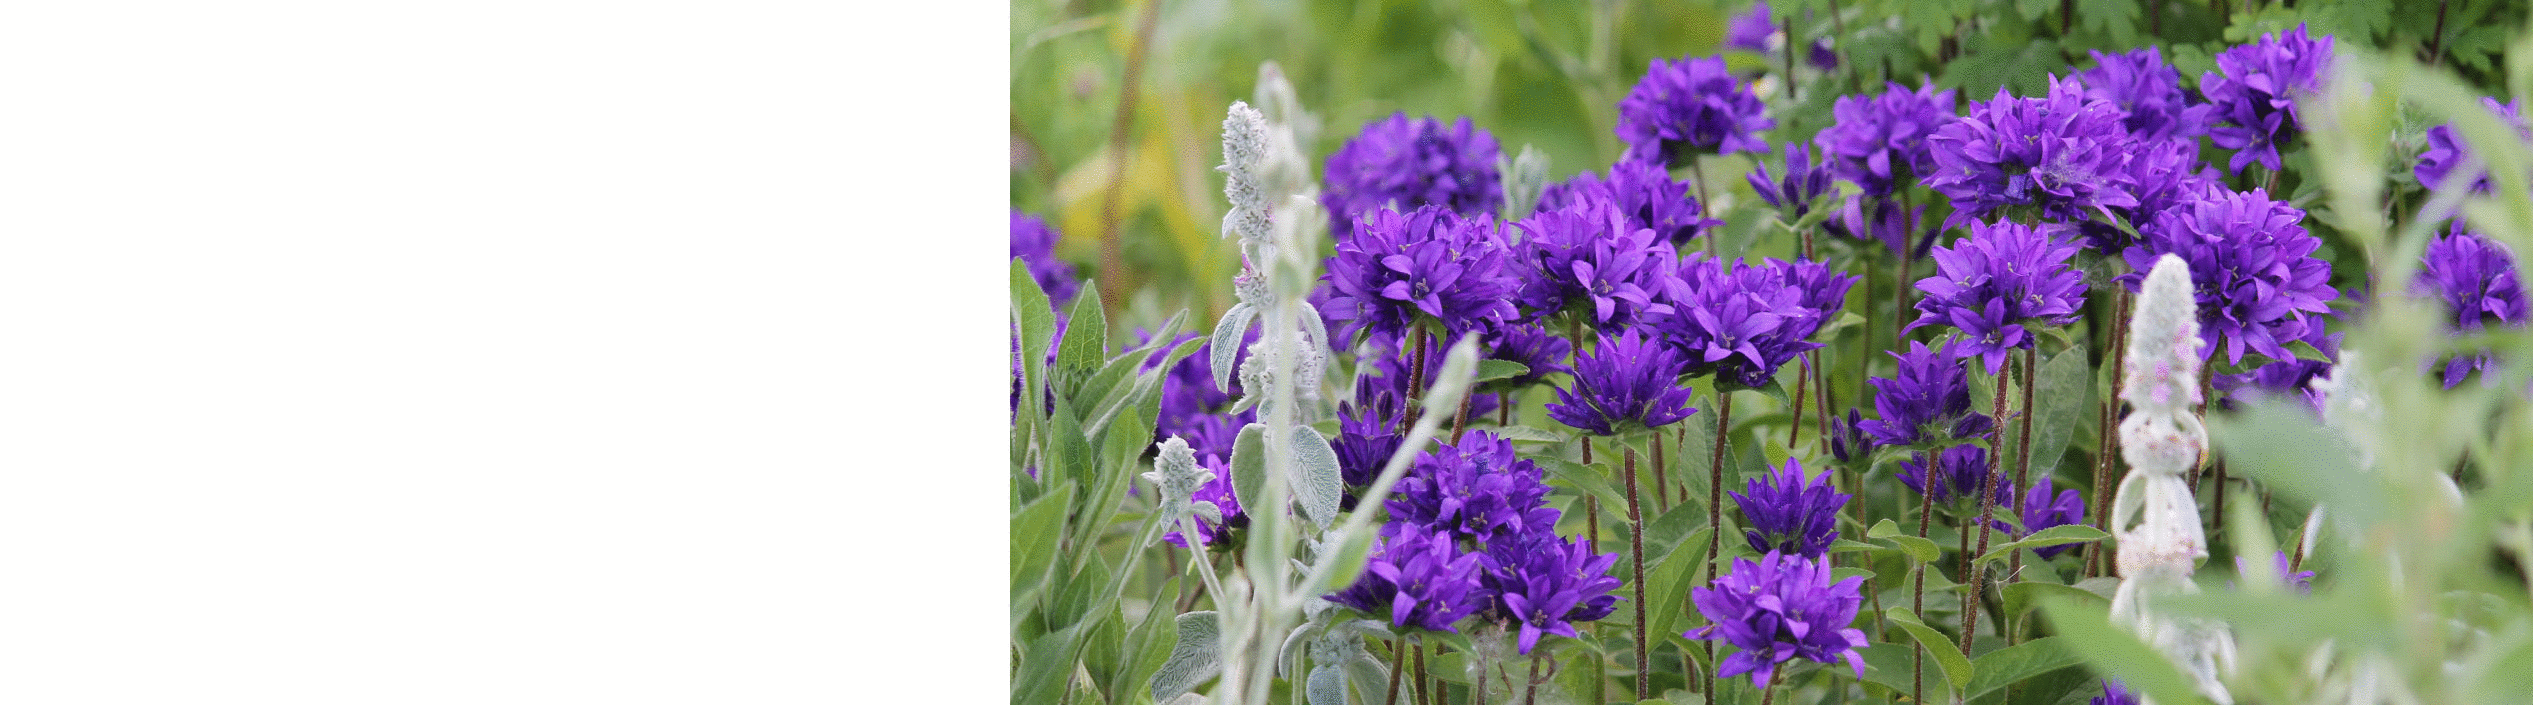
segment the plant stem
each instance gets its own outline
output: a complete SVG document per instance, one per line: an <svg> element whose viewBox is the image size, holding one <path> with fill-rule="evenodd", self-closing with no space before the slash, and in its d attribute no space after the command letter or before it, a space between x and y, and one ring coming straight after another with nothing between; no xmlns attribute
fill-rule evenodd
<svg viewBox="0 0 2533 705"><path fill-rule="evenodd" d="M1977 518L1978 538L1976 553L1964 552L1963 565L1969 588L1964 597L1963 610L1962 653L1967 658L1971 653L1978 613L1978 601L1983 598L1985 571L1977 565L1977 557L1987 551L1993 528L1991 521L1998 496L2003 490L2002 484L1997 481L2002 469L2005 399L2008 379L2000 377L1997 381L1992 407L1996 421L1992 431L1988 470L1982 477L1980 492L1980 511ZM2027 384L2031 373L2027 368L2023 373ZM2008 357L2009 374L2012 360Z"/></svg>
<svg viewBox="0 0 2533 705"><path fill-rule="evenodd" d="M1529 673L1526 679L1527 683L1521 703L1525 705L1532 705L1535 701L1537 687L1541 681L1539 670L1544 656L1544 652L1532 654Z"/></svg>
<svg viewBox="0 0 2533 705"><path fill-rule="evenodd" d="M1600 537L1598 516L1597 495L1585 493L1585 504L1588 540L1594 551L1599 551ZM1586 435L1581 438L1581 463L1588 467L1592 462L1592 436Z"/></svg>
<svg viewBox="0 0 2533 705"><path fill-rule="evenodd" d="M2023 363L2021 405L2019 424L2015 484L2016 491L2029 492L2032 486L2029 482L2028 475L2032 451L2031 445L2034 390L2036 383L2037 344L2024 350ZM2022 567L2022 550L2012 553L2007 581L2012 582L2018 581ZM2032 517L2021 517L2027 527L2034 521ZM2014 643L2014 635L2008 634L2008 644Z"/></svg>
<svg viewBox="0 0 2533 705"><path fill-rule="evenodd" d="M1452 443L1455 447L1460 444L1468 422L1471 408L1471 400L1477 394L1464 392L1461 396L1456 414L1453 421L1452 434Z"/></svg>
<svg viewBox="0 0 2533 705"><path fill-rule="evenodd" d="M2110 506L2113 496L2112 489L2118 479L2113 473L2119 441L2116 431L2121 409L2120 393L2124 383L2126 340L2133 297L2122 289L2117 295L2111 335L2107 342L2111 348L2111 396L2104 401L2099 447L2096 456L2095 481L2089 490L2088 503L2093 505L2093 516L2098 528L2106 533L2111 533ZM2105 575L2109 561L2101 541L2086 544L2087 577Z"/></svg>
<svg viewBox="0 0 2533 705"><path fill-rule="evenodd" d="M1402 410L1399 420L1398 434L1404 439L1415 420L1420 416L1421 404L1425 383L1425 369L1428 361L1430 338L1422 326L1414 326L1409 329L1409 337L1414 338L1406 394L1407 398L1402 400Z"/></svg>
<svg viewBox="0 0 2533 705"><path fill-rule="evenodd" d="M1114 151L1111 167L1116 175L1110 182L1102 204L1102 220L1107 226L1100 243L1100 272L1095 283L1106 301L1123 301L1130 290L1123 265L1120 210L1129 173L1126 165L1135 151L1128 145L1144 67L1160 18L1160 2L1147 5L1140 15L1134 40L1130 46L1122 78L1117 112L1112 124L1108 147Z"/></svg>
<svg viewBox="0 0 2533 705"><path fill-rule="evenodd" d="M1716 431L1710 450L1710 490L1706 509L1710 516L1710 543L1707 555L1706 580L1711 583L1717 576L1717 557L1720 552L1722 467L1724 454L1729 446L1729 425L1731 406L1731 392L1718 388ZM1708 663L1715 664L1715 642L1711 640L1705 642ZM1712 692L1714 677L1711 673L1708 677L1709 692Z"/></svg>
<svg viewBox="0 0 2533 705"><path fill-rule="evenodd" d="M1654 478L1654 497L1658 511L1668 512L1670 489L1666 475L1662 439L1663 433L1657 429L1649 431L1651 460Z"/></svg>
<svg viewBox="0 0 2533 705"><path fill-rule="evenodd" d="M1401 680L1405 667L1405 659L1406 653L1404 639L1395 639L1390 641L1392 653L1392 659L1390 669L1390 676L1384 699L1385 705L1396 705Z"/></svg>
<svg viewBox="0 0 2533 705"><path fill-rule="evenodd" d="M1926 456L1924 476L1921 482L1921 509L1917 535L1922 540L1927 539L1930 532L1933 501L1932 495L1937 479L1937 458L1931 454ZM1922 678L1924 646L1912 640L1912 702L1923 703ZM1912 609L1915 614L1924 614L1924 582L1925 572L1930 569L1934 561L1919 564L1912 591Z"/></svg>
<svg viewBox="0 0 2533 705"><path fill-rule="evenodd" d="M1811 369L1808 352L1797 354L1798 366L1797 390L1792 405L1793 416L1789 428L1786 446L1789 450L1795 448L1803 422L1808 393Z"/></svg>
<svg viewBox="0 0 2533 705"><path fill-rule="evenodd" d="M1623 462L1629 524L1630 555L1633 573L1635 618L1636 692L1637 700L1650 699L1649 680L1649 656L1647 635L1641 513L1639 507L1634 448L1623 445Z"/></svg>
<svg viewBox="0 0 2533 705"><path fill-rule="evenodd" d="M1779 687L1783 682L1783 678L1779 678L1773 682L1767 687L1762 689L1763 695L1761 705L1771 705L1773 701L1773 696Z"/></svg>
<svg viewBox="0 0 2533 705"><path fill-rule="evenodd" d="M1420 705L1427 705L1433 702L1430 698L1427 668L1426 664L1425 649L1422 644L1413 645L1415 674L1414 679L1415 700Z"/></svg>

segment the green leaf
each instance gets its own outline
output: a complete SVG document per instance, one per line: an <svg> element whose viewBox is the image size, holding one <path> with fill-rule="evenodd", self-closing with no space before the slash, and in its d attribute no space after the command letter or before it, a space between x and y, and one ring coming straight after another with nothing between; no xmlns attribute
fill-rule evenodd
<svg viewBox="0 0 2533 705"><path fill-rule="evenodd" d="M1347 679L1346 670L1341 666L1322 663L1314 665L1304 684L1307 702L1311 705L1346 705Z"/></svg>
<svg viewBox="0 0 2533 705"><path fill-rule="evenodd" d="M1253 422L1243 427L1236 436L1231 459L1231 476L1236 500L1244 507L1266 507L1263 490L1266 484L1265 424Z"/></svg>
<svg viewBox="0 0 2533 705"><path fill-rule="evenodd" d="M1998 649L1982 655L1973 662L1975 676L1968 685L1964 699L1975 699L2044 673L2079 663L2080 659L2063 645L2063 637L2050 636Z"/></svg>
<svg viewBox="0 0 2533 705"><path fill-rule="evenodd" d="M2080 524L2052 526L2025 538L1994 547L1977 560L1981 563L2004 561L2016 551L2023 549L2035 549L2053 546L2093 541L2109 537L2106 533L2092 527Z"/></svg>
<svg viewBox="0 0 2533 705"><path fill-rule="evenodd" d="M1031 639L1021 650L1020 663L1011 679L1011 702L1055 702L1062 697L1078 665L1078 647L1084 633L1096 627L1097 623L1073 624Z"/></svg>
<svg viewBox="0 0 2533 705"><path fill-rule="evenodd" d="M1498 436L1516 442L1531 442L1562 443L1572 439L1571 435L1553 430L1519 425L1497 427L1491 430Z"/></svg>
<svg viewBox="0 0 2533 705"><path fill-rule="evenodd" d="M1648 608L1648 634L1672 633L1680 630L1679 622L1686 618L1685 600L1690 590L1699 584L1695 577L1706 562L1709 528L1701 526L1684 538L1678 546L1652 567L1646 576Z"/></svg>
<svg viewBox="0 0 2533 705"><path fill-rule="evenodd" d="M1086 497L1081 518L1072 526L1072 546L1093 546L1101 533L1108 530L1117 513L1121 510L1127 487L1136 478L1140 455L1150 444L1152 425L1142 410L1129 408L1125 411L1123 431L1107 434L1104 439L1090 494ZM1083 555L1097 554L1086 550Z"/></svg>
<svg viewBox="0 0 2533 705"><path fill-rule="evenodd" d="M1010 515L1010 542L1011 580L1013 601L1017 604L1042 583L1057 556L1076 485L1068 482L1059 484L1056 488Z"/></svg>
<svg viewBox="0 0 2533 705"><path fill-rule="evenodd" d="M1210 363L1216 389L1227 390L1231 388L1229 381L1233 373L1242 338L1259 312L1257 308L1243 301L1234 305L1219 321L1209 340L1210 348Z"/></svg>
<svg viewBox="0 0 2533 705"><path fill-rule="evenodd" d="M1901 532L1893 520L1884 518L1868 530L1867 537L1873 539L1886 539L1891 541L1915 563L1927 563L1935 560L1941 555L1941 550L1933 541Z"/></svg>
<svg viewBox="0 0 2533 705"><path fill-rule="evenodd" d="M1912 651L1907 645L1898 643L1874 643L1856 651L1868 665L1863 680L1868 683L1879 685L1891 691L1893 696L1883 701L1890 702L1901 702L1911 691ZM1941 686L1940 674L1932 685Z"/></svg>
<svg viewBox="0 0 2533 705"><path fill-rule="evenodd" d="M1960 653L1959 646L1933 628L1924 624L1906 607L1893 606L1885 612L1893 623L1900 626L1930 653L1954 693L1963 692L1974 677L1974 665Z"/></svg>
<svg viewBox="0 0 2533 705"><path fill-rule="evenodd" d="M1219 661L1219 615L1212 611L1198 611L1178 615L1175 620L1177 637L1170 656L1152 678L1150 687L1155 702L1165 703L1215 677L1222 670Z"/></svg>
<svg viewBox="0 0 2533 705"><path fill-rule="evenodd" d="M1337 545L1333 552L1322 555L1318 561L1335 561L1321 584L1303 586L1305 594L1326 594L1352 584L1367 565L1369 548L1376 533L1369 531L1358 531L1348 533L1344 542Z"/></svg>
<svg viewBox="0 0 2533 705"><path fill-rule="evenodd" d="M2035 582L2014 582L2003 586L2003 603L2008 615L2022 615L2036 608L2040 599L2049 598L2066 600L2074 604L2107 606L2107 600L2101 596L2087 590L2073 586Z"/></svg>
<svg viewBox="0 0 2533 705"><path fill-rule="evenodd" d="M1308 427L1297 427L1291 435L1293 468L1290 477L1295 495L1304 515L1324 531L1337 514L1344 487L1338 460L1329 441L1316 430Z"/></svg>
<svg viewBox="0 0 2533 705"><path fill-rule="evenodd" d="M1600 466L1586 466L1562 459L1543 457L1534 459L1535 463L1549 471L1550 475L1567 486L1599 499L1605 509L1614 507L1623 512L1625 497L1607 477L1608 471Z"/></svg>
<svg viewBox="0 0 2533 705"><path fill-rule="evenodd" d="M2092 371L2085 348L2071 348L2053 356L2040 366L2035 401L2034 431L2029 477L2051 477L2065 452L2066 447L2078 429L2092 427L2100 408L2095 402Z"/></svg>
<svg viewBox="0 0 2533 705"><path fill-rule="evenodd" d="M2197 694L2193 681L2172 662L2133 634L2110 624L2105 610L2058 599L2042 599L2041 610L2055 633L2064 639L2060 643L2077 654L2100 675L2121 679L2130 690L2152 697L2155 702L2171 705L2193 705L2205 702Z"/></svg>
<svg viewBox="0 0 2533 705"><path fill-rule="evenodd" d="M1521 363L1505 360L1485 359L1479 361L1472 383L1483 383L1497 380L1514 378L1526 374L1529 370L1528 366Z"/></svg>
<svg viewBox="0 0 2533 705"><path fill-rule="evenodd" d="M1105 313L1097 288L1085 286L1077 297L1071 310L1063 339L1058 344L1055 376L1059 395L1081 399L1082 385L1109 360L1106 348L1108 335Z"/></svg>
<svg viewBox="0 0 2533 705"><path fill-rule="evenodd" d="M2295 340L2287 344L2286 348L2293 353L2296 359L2323 362L2327 363L2333 360L2310 343L2304 340Z"/></svg>

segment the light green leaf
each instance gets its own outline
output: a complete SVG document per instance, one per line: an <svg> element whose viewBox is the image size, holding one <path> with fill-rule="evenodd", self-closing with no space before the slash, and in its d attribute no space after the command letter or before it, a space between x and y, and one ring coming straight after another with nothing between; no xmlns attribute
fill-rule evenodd
<svg viewBox="0 0 2533 705"><path fill-rule="evenodd" d="M2107 606L2107 600L2101 596L2081 588L2073 586L2036 582L2014 582L2003 586L2003 603L2008 615L2020 616L2035 608L2041 598L2052 598L2068 600L2073 604Z"/></svg>
<svg viewBox="0 0 2533 705"><path fill-rule="evenodd" d="M2093 541L2105 538L2109 535L2090 526L2077 524L2050 527L2025 538L1994 547L1978 559L1981 564L2005 560L2018 550L2043 548L2053 546Z"/></svg>
<svg viewBox="0 0 2533 705"><path fill-rule="evenodd" d="M2173 705L2196 705L2204 702L2197 694L2192 680L2172 662L2131 633L2109 624L2105 609L2079 605L2065 600L2044 598L2041 602L2041 610L2054 632L2064 639L2060 643L2078 655L2100 675L2122 680L2129 689L2152 697L2155 702Z"/></svg>
<svg viewBox="0 0 2533 705"><path fill-rule="evenodd" d="M1211 369L1216 389L1228 391L1231 387L1229 381L1234 369L1243 336L1259 312L1257 308L1243 301L1234 305L1219 321L1209 340Z"/></svg>
<svg viewBox="0 0 2533 705"><path fill-rule="evenodd" d="M1933 541L1907 534L1901 532L1893 520L1887 518L1882 520L1868 530L1867 537L1874 539L1888 539L1896 545L1916 563L1924 563L1933 561L1940 556L1941 550Z"/></svg>
<svg viewBox="0 0 2533 705"><path fill-rule="evenodd" d="M1893 623L1900 626L1930 652L1944 677L1955 693L1963 692L1974 677L1974 665L1960 653L1959 646L1931 627L1926 625L1906 607L1895 606L1888 609L1885 613Z"/></svg>
<svg viewBox="0 0 2533 705"><path fill-rule="evenodd" d="M1266 482L1265 434L1267 430L1266 424L1253 422L1243 427L1236 436L1231 459L1231 477L1236 500L1244 507L1264 507L1264 489Z"/></svg>
<svg viewBox="0 0 2533 705"><path fill-rule="evenodd" d="M1219 661L1219 615L1212 611L1198 611L1181 614L1176 617L1176 640L1169 658L1154 675L1150 687L1155 702L1166 702L1215 677L1222 670Z"/></svg>
<svg viewBox="0 0 2533 705"><path fill-rule="evenodd" d="M1304 515L1325 531L1339 511L1340 500L1344 489L1338 460L1329 441L1316 430L1308 427L1297 427L1292 434L1293 473L1289 476L1296 498Z"/></svg>
<svg viewBox="0 0 2533 705"><path fill-rule="evenodd" d="M1529 369L1525 364L1505 360L1485 359L1479 361L1472 383L1480 384L1492 381L1517 377L1528 373Z"/></svg>
<svg viewBox="0 0 2533 705"><path fill-rule="evenodd" d="M2047 672L2079 663L2081 659L2063 646L2063 637L2050 636L2002 648L1982 655L1973 663L1975 676L1966 689L1965 699L1975 699Z"/></svg>

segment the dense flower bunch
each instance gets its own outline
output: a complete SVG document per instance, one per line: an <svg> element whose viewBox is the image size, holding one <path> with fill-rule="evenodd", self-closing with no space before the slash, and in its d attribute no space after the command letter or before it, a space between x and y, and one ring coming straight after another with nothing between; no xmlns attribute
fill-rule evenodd
<svg viewBox="0 0 2533 705"><path fill-rule="evenodd" d="M1465 218L1442 206L1427 205L1407 215L1388 209L1373 211L1353 237L1339 242L1322 278L1335 289L1322 311L1328 319L1342 322L1345 336L1366 332L1385 337L1399 337L1417 320L1435 321L1451 336L1518 316L1511 300L1522 284L1512 270L1509 249L1491 216Z"/></svg>
<svg viewBox="0 0 2533 705"><path fill-rule="evenodd" d="M1598 328L1629 328L1648 315L1671 312L1671 307L1654 299L1672 275L1676 250L1650 230L1634 226L1611 201L1588 197L1556 210L1537 213L1514 225L1525 234L1517 250L1526 275L1521 294L1524 305L1543 314L1575 308Z"/></svg>
<svg viewBox="0 0 2533 705"><path fill-rule="evenodd" d="M2492 323L2510 327L2525 326L2528 321L2527 298L2511 255L2503 246L2456 226L2452 231L2431 241L2424 256L2424 266L2414 284L2419 293L2439 297L2452 317L2450 326L2455 331L2476 331ZM2457 355L2446 363L2442 375L2444 388L2454 388L2473 371L2486 367L2491 358L2487 353Z"/></svg>
<svg viewBox="0 0 2533 705"><path fill-rule="evenodd" d="M1502 203L1501 177L1497 164L1502 152L1491 133L1474 127L1466 116L1449 126L1431 117L1411 120L1402 112L1367 124L1360 133L1327 158L1324 173L1326 188L1319 197L1331 220L1331 231L1341 243L1354 233L1363 216L1386 207L1408 212L1430 204L1470 217L1497 212Z"/></svg>
<svg viewBox="0 0 2533 705"><path fill-rule="evenodd" d="M1814 138L1835 176L1857 184L1865 197L1890 196L1898 186L1935 173L1936 165L1926 139L1954 119L1954 90L1932 91L1930 85L1911 90L1896 83L1888 83L1885 90L1871 96L1841 96L1832 106L1834 121Z"/></svg>
<svg viewBox="0 0 2533 705"><path fill-rule="evenodd" d="M1546 507L1547 488L1542 470L1532 461L1517 457L1510 442L1484 430L1471 433L1459 445L1442 444L1437 450L1420 453L1385 503L1391 521L1384 525L1384 534L1394 536L1404 531L1441 530L1459 538L1484 544L1520 533L1550 533L1559 513Z"/></svg>
<svg viewBox="0 0 2533 705"><path fill-rule="evenodd" d="M1755 133L1774 127L1774 122L1763 115L1764 105L1749 86L1730 74L1721 58L1685 58L1675 63L1654 58L1647 72L1620 104L1616 132L1629 145L1625 159L1677 166L1690 165L1695 155L1770 151Z"/></svg>
<svg viewBox="0 0 2533 705"><path fill-rule="evenodd" d="M1011 213L1010 257L1023 259L1040 287L1059 310L1073 299L1079 288L1072 265L1054 256L1053 248L1060 235L1042 220L1013 209Z"/></svg>
<svg viewBox="0 0 2533 705"><path fill-rule="evenodd" d="M2470 157L2468 145L2458 140L2452 125L2436 125L2426 131L2427 148L2415 164L2413 172L2420 184L2432 190L2441 189L2449 175ZM2484 106L2507 121L2527 140L2533 140L2533 127L2529 127L2523 114L2520 98L2503 104L2485 96L2481 101ZM2467 184L2470 193L2487 194L2491 188L2487 171L2483 166Z"/></svg>
<svg viewBox="0 0 2533 705"><path fill-rule="evenodd" d="M1973 444L1962 444L1949 447L1937 453L1933 461L1932 501L1937 504L1969 501L1977 497L1983 479L1989 475L1986 448ZM1896 478L1906 486L1921 493L1929 493L1929 460L1926 453L1920 452L1901 462Z"/></svg>
<svg viewBox="0 0 2533 705"><path fill-rule="evenodd" d="M2292 31L2265 35L2255 42L2226 49L2215 56L2218 71L2203 74L2198 87L2214 110L2215 124L2209 134L2218 147L2237 150L2227 168L2238 175L2249 163L2257 162L2274 171L2282 167L2277 144L2291 137L2300 124L2295 99L2301 94L2319 92L2324 71L2330 64L2334 39L2327 34L2318 41L2310 37L2302 24Z"/></svg>
<svg viewBox="0 0 2533 705"><path fill-rule="evenodd" d="M1573 386L1554 388L1558 401L1545 407L1552 420L1606 437L1631 428L1655 428L1679 421L1697 411L1687 406L1692 392L1677 383L1688 364L1676 351L1631 329L1616 337L1602 335L1597 346L1589 353L1577 353L1572 367Z"/></svg>
<svg viewBox="0 0 2533 705"><path fill-rule="evenodd" d="M1200 452L1197 456L1199 466L1211 472L1212 478L1196 489L1189 499L1198 502L1211 502L1218 510L1216 517L1207 517L1201 514L1194 519L1200 543L1211 546L1225 546L1231 529L1245 528L1249 521L1233 489L1228 462L1223 456L1207 455ZM1174 530L1164 535L1164 539L1174 545L1185 547L1189 546L1181 531Z"/></svg>
<svg viewBox="0 0 2533 705"><path fill-rule="evenodd" d="M1693 588L1691 601L1712 624L1683 634L1689 639L1725 641L1741 650L1723 659L1715 676L1722 679L1752 672L1754 685L1765 690L1779 665L1798 657L1826 664L1843 659L1861 679L1865 665L1856 650L1869 644L1862 630L1850 627L1863 600L1860 590L1862 576L1851 576L1833 583L1829 563L1771 551L1755 563L1746 557L1734 558L1733 571L1716 579L1711 587Z"/></svg>
<svg viewBox="0 0 2533 705"><path fill-rule="evenodd" d="M2099 51L2089 52L2097 67L2081 72L2080 77L2089 97L2110 102L2126 113L2121 123L2137 140L2158 142L2173 138L2193 138L2205 134L2212 107L2192 101L2180 88L2180 73L2164 61L2159 49L2149 45L2126 53L2103 54Z"/></svg>
<svg viewBox="0 0 2533 705"><path fill-rule="evenodd" d="M2300 225L2305 213L2256 189L2244 194L2213 185L2196 200L2161 214L2140 232L2144 239L2122 254L2134 271L2121 280L2135 291L2156 258L2168 253L2181 257L2193 277L2202 336L2211 342L2199 351L2203 359L2214 354L2221 337L2229 364L2240 364L2246 349L2278 361L2295 358L2284 344L2304 337L2322 323L2318 315L2330 312L2326 303L2339 295L2329 284L2331 264L2311 255L2321 244Z"/></svg>
<svg viewBox="0 0 2533 705"><path fill-rule="evenodd" d="M1409 525L1379 540L1357 581L1325 599L1373 615L1387 616L1394 625L1437 631L1456 631L1452 625L1482 607L1487 602L1478 580L1482 553L1463 551L1452 533Z"/></svg>
<svg viewBox="0 0 2533 705"><path fill-rule="evenodd" d="M2049 92L2042 98L2014 97L2001 89L1993 99L1972 105L1968 115L1943 126L1927 139L1936 168L1925 184L1950 199L1956 211L1946 222L1946 228L1987 217L2001 208L2021 206L2035 207L2042 218L2063 222L2081 221L2116 207L2135 207L2138 183L2129 162L2137 144L2121 121L2126 117L2115 104L2086 96L2082 84L2052 77Z"/></svg>
<svg viewBox="0 0 2533 705"><path fill-rule="evenodd" d="M1606 179L1586 171L1565 182L1546 185L1536 210L1546 212L1596 198L1615 204L1634 228L1650 228L1660 237L1676 246L1684 244L1704 230L1721 222L1703 217L1700 202L1689 194L1691 185L1673 180L1661 164L1645 161L1621 161L1609 167Z"/></svg>
<svg viewBox="0 0 2533 705"><path fill-rule="evenodd" d="M2018 513L2023 523L2016 535L2026 536L2054 526L2083 524L2085 515L2085 505L2082 493L2073 489L2056 491L2050 477L2044 476L2035 480L2028 494L2024 496ZM2062 544L2035 549L2036 554L2045 559L2052 558L2075 548L2076 544ZM2010 481L2007 494L2012 494Z"/></svg>
<svg viewBox="0 0 2533 705"><path fill-rule="evenodd" d="M1745 538L1755 552L1775 552L1815 559L1822 558L1838 535L1836 527L1839 511L1853 496L1839 492L1829 484L1829 470L1824 469L1816 476L1806 478L1798 459L1788 458L1783 468L1772 469L1761 478L1749 479L1746 491L1728 493L1740 508L1747 522Z"/></svg>
<svg viewBox="0 0 2533 705"><path fill-rule="evenodd" d="M1908 352L1891 353L1898 363L1893 378L1873 377L1867 381L1877 392L1874 403L1879 419L1858 421L1856 429L1870 435L1870 443L1893 447L1909 447L1944 439L1969 438L1985 434L1993 427L1989 416L1972 411L1967 372L1961 359L1948 348L1954 343L1930 350L1923 342L1911 341Z"/></svg>
<svg viewBox="0 0 2533 705"><path fill-rule="evenodd" d="M1495 598L1490 610L1504 620L1518 624L1518 649L1521 654L1529 654L1543 633L1579 638L1571 623L1597 621L1613 613L1618 597L1611 593L1623 583L1608 574L1619 557L1616 553L1596 554L1581 536L1563 542L1545 531L1521 534L1490 544L1482 559L1481 588Z"/></svg>
<svg viewBox="0 0 2533 705"><path fill-rule="evenodd" d="M1683 261L1667 295L1674 310L1653 322L1688 358L1690 375L1713 373L1720 382L1755 388L1768 385L1777 370L1800 353L1822 346L1807 339L1841 306L1854 277L1828 271L1823 264L1811 262L1789 263L1771 258L1764 264L1743 263L1731 269L1701 253Z"/></svg>
<svg viewBox="0 0 2533 705"><path fill-rule="evenodd" d="M1908 326L1908 330L1930 324L1950 324L1966 336L1947 348L1955 357L1980 357L1989 373L1998 373L2008 350L2033 347L2036 339L2026 325L2062 325L2075 320L2087 289L2081 272L2069 266L2077 247L2056 237L2061 228L2004 222L1993 225L1973 223L1970 237L1956 242L1953 248L1936 247L1932 252L1939 274L1919 281L1916 286L1928 295L1915 304L1922 315Z"/></svg>

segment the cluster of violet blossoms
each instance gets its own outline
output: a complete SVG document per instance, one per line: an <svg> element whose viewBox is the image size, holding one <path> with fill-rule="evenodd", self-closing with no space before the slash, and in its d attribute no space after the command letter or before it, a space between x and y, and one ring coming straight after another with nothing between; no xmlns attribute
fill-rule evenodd
<svg viewBox="0 0 2533 705"><path fill-rule="evenodd" d="M2082 273L2069 265L2078 247L2055 236L2065 228L2051 226L2029 227L2008 221L1992 225L1973 222L1970 237L1957 241L1952 249L1938 247L1931 251L1939 269L1937 275L1919 281L1916 286L1928 295L1915 303L1922 316L1908 325L1909 330L1930 324L1948 324L1964 335L1946 349L1955 357L1978 357L1991 375L1999 372L2009 350L2033 348L2037 340L2028 325L2064 325L2076 320L2087 290Z"/></svg>
<svg viewBox="0 0 2533 705"><path fill-rule="evenodd" d="M2519 328L2528 324L2527 299L2514 259L2504 246L2456 225L2452 231L2431 241L2424 256L2424 266L2414 284L2420 294L2437 297L2451 316L2450 329L2457 332L2477 331L2492 324ZM2456 355L2444 364L2441 376L2444 388L2455 388L2474 371L2486 368L2492 359L2488 352Z"/></svg>
<svg viewBox="0 0 2533 705"><path fill-rule="evenodd" d="M1320 198L1331 219L1332 233L1341 241L1353 234L1363 216L1379 209L1410 210L1435 205L1467 217L1499 211L1503 196L1497 163L1502 151L1489 132L1474 128L1466 116L1449 126L1431 117L1411 120L1402 112L1366 125L1362 132L1328 157L1325 166L1326 187Z"/></svg>
<svg viewBox="0 0 2533 705"><path fill-rule="evenodd" d="M1741 649L1722 660L1716 674L1720 679L1751 673L1755 687L1766 689L1780 666L1797 657L1825 664L1842 660L1862 679L1864 662L1856 650L1870 643L1861 630L1850 627L1863 600L1860 590L1862 576L1851 576L1833 583L1830 563L1772 551L1755 562L1746 557L1734 558L1733 571L1717 578L1711 586L1691 589L1691 601L1712 624L1683 634L1693 640L1720 640Z"/></svg>

